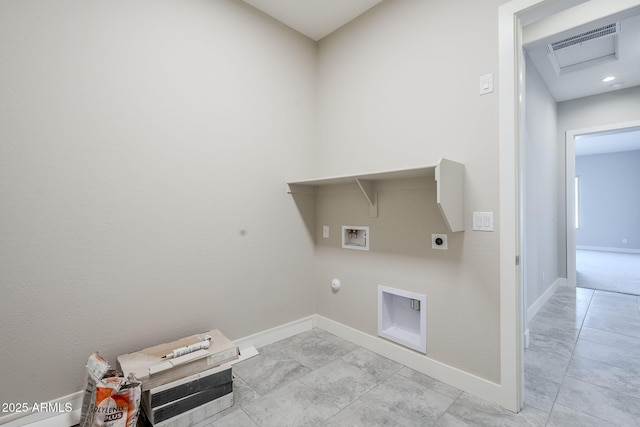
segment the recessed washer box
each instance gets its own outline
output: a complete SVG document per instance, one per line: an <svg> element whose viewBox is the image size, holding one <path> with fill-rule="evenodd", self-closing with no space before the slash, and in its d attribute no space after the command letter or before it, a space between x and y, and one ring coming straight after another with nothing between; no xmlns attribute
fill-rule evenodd
<svg viewBox="0 0 640 427"><path fill-rule="evenodd" d="M426 295L380 285L378 285L378 335L419 352L426 353Z"/></svg>
<svg viewBox="0 0 640 427"><path fill-rule="evenodd" d="M350 249L354 249L368 251L370 239L368 226L356 226L342 225L342 248Z"/></svg>

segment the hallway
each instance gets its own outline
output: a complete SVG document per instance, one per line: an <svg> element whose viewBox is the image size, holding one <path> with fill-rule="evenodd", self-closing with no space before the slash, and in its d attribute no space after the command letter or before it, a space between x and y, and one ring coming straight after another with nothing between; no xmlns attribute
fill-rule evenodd
<svg viewBox="0 0 640 427"><path fill-rule="evenodd" d="M525 354L525 404L550 413L547 426L598 426L640 426L640 297L589 289L560 287L551 299L540 311L530 323L531 343Z"/></svg>

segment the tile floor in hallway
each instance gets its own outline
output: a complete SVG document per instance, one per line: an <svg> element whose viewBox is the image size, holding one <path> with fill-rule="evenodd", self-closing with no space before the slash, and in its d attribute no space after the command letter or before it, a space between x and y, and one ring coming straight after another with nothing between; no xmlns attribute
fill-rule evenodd
<svg viewBox="0 0 640 427"><path fill-rule="evenodd" d="M509 412L321 330L315 329L259 349L260 355L234 365L234 407L202 423L198 427L239 426L243 427L270 426L559 426L640 426L640 316L638 297L583 289L574 290L561 287L530 324L531 344L525 355L526 406L518 415Z"/></svg>
<svg viewBox="0 0 640 427"><path fill-rule="evenodd" d="M525 354L525 400L527 405L550 413L548 426L578 426L582 427L625 426L640 426L640 297L636 296L588 289L560 287L530 323L531 343Z"/></svg>

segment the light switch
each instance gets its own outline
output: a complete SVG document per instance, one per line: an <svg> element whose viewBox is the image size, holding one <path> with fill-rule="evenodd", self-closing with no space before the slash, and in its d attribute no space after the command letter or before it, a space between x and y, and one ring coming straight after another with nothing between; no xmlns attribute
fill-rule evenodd
<svg viewBox="0 0 640 427"><path fill-rule="evenodd" d="M480 77L480 95L481 95L493 92L493 74L487 74Z"/></svg>
<svg viewBox="0 0 640 427"><path fill-rule="evenodd" d="M329 227L328 225L324 225L323 228L323 238L329 238Z"/></svg>
<svg viewBox="0 0 640 427"><path fill-rule="evenodd" d="M493 222L493 212L473 212L473 230L478 231L494 231Z"/></svg>

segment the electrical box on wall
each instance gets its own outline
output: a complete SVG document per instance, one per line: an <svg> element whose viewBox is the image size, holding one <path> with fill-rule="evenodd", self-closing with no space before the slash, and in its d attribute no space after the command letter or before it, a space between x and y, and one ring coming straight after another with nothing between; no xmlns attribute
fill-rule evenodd
<svg viewBox="0 0 640 427"><path fill-rule="evenodd" d="M369 249L370 238L369 233L369 226L342 226L342 248L351 249L363 250L368 251Z"/></svg>
<svg viewBox="0 0 640 427"><path fill-rule="evenodd" d="M447 234L432 234L431 240L432 242L432 249L447 250L448 248L448 241Z"/></svg>

